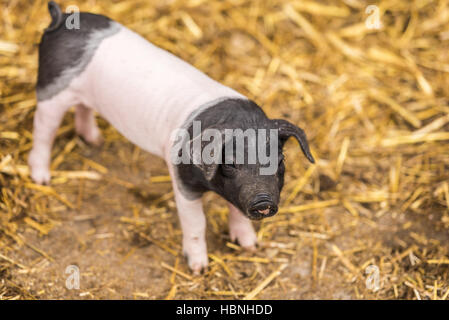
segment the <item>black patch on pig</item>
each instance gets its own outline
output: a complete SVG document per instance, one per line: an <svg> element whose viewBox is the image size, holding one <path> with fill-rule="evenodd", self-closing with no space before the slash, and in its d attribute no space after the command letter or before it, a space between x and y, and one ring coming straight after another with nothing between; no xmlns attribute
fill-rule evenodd
<svg viewBox="0 0 449 320"><path fill-rule="evenodd" d="M273 197L273 200L277 203L279 199L279 194L284 182L284 176L283 163L278 167L281 168L274 176L263 176L259 175L259 165L244 165L252 168L245 173L241 171L242 176L229 179L223 172L223 165L219 165L217 172L211 180L206 179L203 171L198 166L191 164L184 164L182 163L176 166L177 176L180 188L188 198L194 199L200 197L205 191L213 191L220 195L244 212L246 211L242 204L239 182L248 182L244 175L247 174L248 179L254 179L255 181L251 191L247 195L255 193L261 186L265 186L264 192L268 188ZM274 129L274 122L268 118L260 107L250 100L230 98L221 101L214 105L207 108L191 120L201 122L201 129L223 127L227 129L240 129L244 131L248 129ZM191 123L187 130L193 139L193 124ZM231 195L229 192L229 184L235 184L235 188ZM279 148L278 153L282 152L282 143L279 143ZM249 201L242 201L246 203Z"/></svg>
<svg viewBox="0 0 449 320"><path fill-rule="evenodd" d="M224 129L239 129L243 132L249 129L255 129L257 138L257 130L262 129L267 130L267 147L266 151L271 150L270 145L271 144L269 130L274 129L278 130L278 149L276 150L279 162L275 164L276 172L264 175L260 173L261 165L257 156L255 164L248 164L246 159L244 164L224 164L223 151L222 149L222 164L215 165L184 163L175 165L176 180L180 189L186 197L192 200L198 198L206 191L213 191L220 195L238 208L251 219L258 219L264 217L259 210L259 206L271 208L270 215L274 214L277 210L280 193L284 183L284 177L285 167L282 152L282 148L289 137L294 137L299 143L304 154L309 161L314 163L314 158L310 152L306 136L303 130L297 126L283 119L269 119L258 105L248 99L228 98L220 100L204 109L200 107L198 111L189 117L188 123L184 125L190 136L191 141L195 139L193 135L193 121L200 121L202 130L209 129L216 129L223 133ZM245 153L249 151L245 142ZM182 152L174 150L181 156ZM265 142L257 141L257 145ZM246 154L243 158L248 159Z"/></svg>
<svg viewBox="0 0 449 320"><path fill-rule="evenodd" d="M96 46L92 44L88 47L90 36L96 32L113 28L114 21L102 15L83 12L79 12L79 29L69 29L66 24L66 20L71 14L62 13L58 6L54 3L49 3L49 8L52 19L50 26L46 29L41 39L39 46L39 61L37 85L38 100L46 100L68 86L69 82L77 75L82 72L94 54L87 51L95 51ZM70 69L74 71L63 76L63 72ZM100 35L97 46L102 40ZM111 34L105 31L105 37ZM56 88L49 88L50 86L54 86Z"/></svg>

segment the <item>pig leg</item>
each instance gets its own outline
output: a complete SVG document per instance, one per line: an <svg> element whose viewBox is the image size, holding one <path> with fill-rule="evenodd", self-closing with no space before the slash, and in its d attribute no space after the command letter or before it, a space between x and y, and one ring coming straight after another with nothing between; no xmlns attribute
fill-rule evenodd
<svg viewBox="0 0 449 320"><path fill-rule="evenodd" d="M93 145L98 146L102 144L103 140L101 133L97 125L93 109L88 108L81 104L76 106L75 117L75 124L76 132L87 142Z"/></svg>
<svg viewBox="0 0 449 320"><path fill-rule="evenodd" d="M207 268L208 262L207 249L205 236L206 224L205 216L203 210L201 198L193 201L187 199L181 194L175 191L175 196L178 213L183 235L183 252L188 261L188 265L195 274L199 274L203 268Z"/></svg>
<svg viewBox="0 0 449 320"><path fill-rule="evenodd" d="M229 228L231 240L233 241L237 240L240 245L244 248L253 251L256 249L257 237L251 222L242 212L230 203L228 201L229 213Z"/></svg>
<svg viewBox="0 0 449 320"><path fill-rule="evenodd" d="M183 236L183 240L182 244L183 248L183 252L188 261L188 265L195 275L198 275L208 264L207 248L205 235L206 231L206 221L203 209L201 198L190 200L185 197L180 191L171 165L170 158L168 158L167 162L173 182L173 187L175 199Z"/></svg>
<svg viewBox="0 0 449 320"><path fill-rule="evenodd" d="M50 170L49 170L51 155L51 150L53 142L64 115L73 103L70 103L71 99L65 99L64 94L48 100L37 102L37 109L34 116L33 139L33 146L29 156L28 163L30 167L31 178L38 184L50 184Z"/></svg>

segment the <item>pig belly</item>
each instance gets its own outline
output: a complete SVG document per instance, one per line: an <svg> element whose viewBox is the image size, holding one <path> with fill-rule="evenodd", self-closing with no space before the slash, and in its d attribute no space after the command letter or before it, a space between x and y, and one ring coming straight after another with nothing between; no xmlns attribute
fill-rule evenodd
<svg viewBox="0 0 449 320"><path fill-rule="evenodd" d="M74 88L83 104L94 109L107 120L123 135L132 142L147 151L162 157L166 154L171 133L177 128L181 127L183 123L191 113L204 104L223 97L245 97L235 91L213 80L192 66L166 51L155 46L137 34L120 25L120 31L112 36L104 39L97 49L86 69L80 76L79 81L74 81Z"/></svg>

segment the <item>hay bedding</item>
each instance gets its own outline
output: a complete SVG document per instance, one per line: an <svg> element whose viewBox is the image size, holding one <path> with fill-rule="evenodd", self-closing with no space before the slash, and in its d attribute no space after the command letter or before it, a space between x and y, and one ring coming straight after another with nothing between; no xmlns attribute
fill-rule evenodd
<svg viewBox="0 0 449 320"><path fill-rule="evenodd" d="M180 253L181 236L166 168L162 162L132 146L104 121L99 121L106 141L101 150L90 147L74 135L73 114L69 113L59 131L53 151L51 187L36 186L28 179L26 162L32 141L32 118L36 102L34 93L37 65L37 46L42 30L50 23L45 1L1 0L0 49L0 299L69 298L242 298L289 299L310 298L447 299L449 295L449 131L449 0L411 1L378 1L382 26L380 30L365 28L367 1L355 0L333 1L201 1L61 1L62 8L75 3L83 10L105 14L137 31L151 41L188 61L214 78L242 92L259 103L270 116L287 118L303 127L308 134L317 165L308 166L294 141L287 145L287 176L279 214L257 225L261 246L257 254L243 252L238 245L228 242L225 203L215 195L207 195L205 201L208 217L209 271L200 277L192 277ZM66 290L64 269L71 264L77 264L81 271L81 290ZM380 271L380 289L375 292L366 288L366 267L376 265Z"/></svg>

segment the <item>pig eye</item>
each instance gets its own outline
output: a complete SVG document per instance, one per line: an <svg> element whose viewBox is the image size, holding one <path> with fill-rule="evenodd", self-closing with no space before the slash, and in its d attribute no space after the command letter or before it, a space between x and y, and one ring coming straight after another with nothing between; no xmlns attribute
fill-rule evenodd
<svg viewBox="0 0 449 320"><path fill-rule="evenodd" d="M280 154L279 157L278 161L278 165L282 165L284 163L284 159L285 159L283 154Z"/></svg>
<svg viewBox="0 0 449 320"><path fill-rule="evenodd" d="M279 157L278 172L277 170L278 174L283 175L285 171L284 158L285 157L281 154Z"/></svg>
<svg viewBox="0 0 449 320"><path fill-rule="evenodd" d="M222 171L224 176L231 177L235 175L235 171L237 170L235 163L230 163L232 164L223 164L221 165Z"/></svg>

